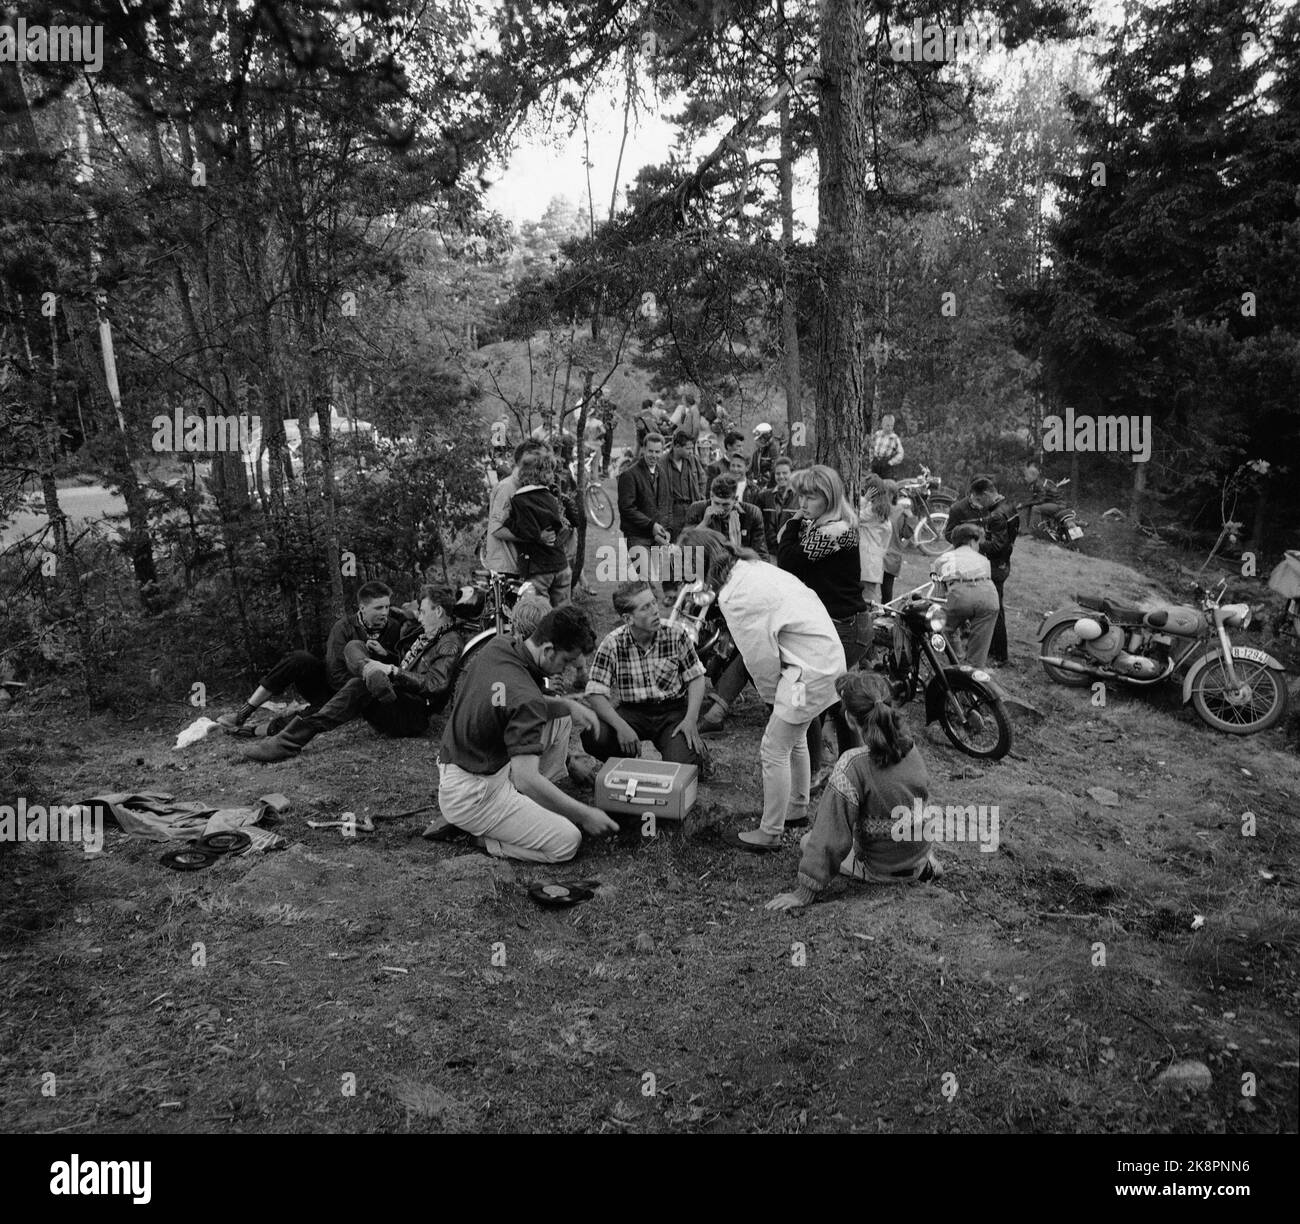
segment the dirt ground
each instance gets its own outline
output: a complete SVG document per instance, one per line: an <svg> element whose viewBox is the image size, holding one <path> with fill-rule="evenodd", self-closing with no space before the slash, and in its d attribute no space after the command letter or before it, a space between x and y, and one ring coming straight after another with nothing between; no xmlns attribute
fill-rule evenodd
<svg viewBox="0 0 1300 1224"><path fill-rule="evenodd" d="M759 858L728 849L719 832L752 822L761 802L756 748L765 714L752 692L715 750L716 772L687 828L591 847L559 869L497 863L466 846L422 842L423 816L386 820L351 841L305 820L350 811L380 818L433 801L433 740L383 741L362 724L313 743L298 761L266 768L242 761L237 742L215 735L184 751L171 745L194 714L181 693L129 722L86 717L55 691L36 694L4 718L0 787L35 802L71 802L102 790L157 789L222 806L279 790L292 802L277 826L290 848L180 875L159 866L160 845L110 832L99 856L60 846L0 846L0 1115L12 1131L531 1131L1292 1132L1298 1127L1297 822L1300 761L1276 731L1241 740L1206 729L1168 693L1111 693L1103 710L1084 691L1053 687L1033 660L1038 619L1076 591L1140 597L1156 588L1128 567L1023 540L1008 589L1014 663L997 677L1039 712L1020 715L1011 757L981 764L923 736L935 802L998 805L1001 845L991 854L970 843L943 847L946 874L935 884L891 888L843 882L810 910L771 914L762 905L794 882L798 837L780 854ZM533 881L599 879L597 898L569 911L542 911L525 894ZM1156 1085L1160 1072L1187 1059L1205 1064L1213 1081L1199 1090ZM604 625L612 621L606 589L589 604ZM903 582L917 586L927 567L910 557ZM1087 791L1116 791L1119 806L1104 806ZM211 693L218 710L244 694Z"/></svg>

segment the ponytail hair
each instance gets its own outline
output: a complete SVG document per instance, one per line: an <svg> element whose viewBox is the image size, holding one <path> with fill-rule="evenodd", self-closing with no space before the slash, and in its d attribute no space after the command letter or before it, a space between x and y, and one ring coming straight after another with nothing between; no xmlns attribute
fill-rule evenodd
<svg viewBox="0 0 1300 1224"><path fill-rule="evenodd" d="M877 672L854 670L839 678L836 683L836 689L845 711L861 729L873 763L881 767L892 766L901 761L913 748L913 741L904 727L899 712L892 703L893 694L889 682Z"/></svg>
<svg viewBox="0 0 1300 1224"><path fill-rule="evenodd" d="M697 526L686 528L678 538L678 546L684 551L697 549L696 555L699 559L694 572L703 579L714 592L719 592L726 583L737 560L762 560L757 553L747 548L738 548L731 544L730 540L713 530Z"/></svg>

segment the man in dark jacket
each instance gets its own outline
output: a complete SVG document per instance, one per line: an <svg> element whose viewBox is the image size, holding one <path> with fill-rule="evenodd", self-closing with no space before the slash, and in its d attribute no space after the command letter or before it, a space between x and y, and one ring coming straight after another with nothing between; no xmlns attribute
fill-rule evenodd
<svg viewBox="0 0 1300 1224"><path fill-rule="evenodd" d="M343 651L349 678L317 712L297 717L277 734L245 751L247 759L270 763L294 758L316 735L328 732L360 715L380 733L399 738L423 735L431 715L442 711L452 695L464 640L453 619L456 591L444 586L425 586L420 593L418 617L398 643L395 663L372 658L362 642L348 642Z"/></svg>
<svg viewBox="0 0 1300 1224"><path fill-rule="evenodd" d="M710 500L695 502L687 511L686 522L688 526L701 526L716 531L737 546L752 549L764 560L769 560L762 512L753 504L737 501L737 483L731 476L718 476L712 483Z"/></svg>
<svg viewBox="0 0 1300 1224"><path fill-rule="evenodd" d="M391 608L391 590L384 582L366 582L359 590L357 613L340 618L331 629L327 642L324 662L304 649L290 652L263 677L255 691L236 713L223 715L217 721L227 732L240 733L243 725L261 705L282 693L292 684L312 708L325 704L351 677L344 655L347 644L357 641L371 658L391 660L408 619L403 610ZM272 734L280 729L274 718L268 730Z"/></svg>
<svg viewBox="0 0 1300 1224"><path fill-rule="evenodd" d="M777 548L777 538L782 526L799 512L797 498L791 485L793 465L789 457L783 455L776 458L773 468L775 487L761 491L753 500L763 514L769 555L775 555Z"/></svg>
<svg viewBox="0 0 1300 1224"><path fill-rule="evenodd" d="M963 523L977 523L986 533L979 550L989 559L992 578L999 596L999 612L989 653L989 663L999 667L1008 661L1008 643L1003 602L1003 589L1011 567L1011 558L1020 523L1018 512L998 491L994 480L988 476L977 476L971 482L967 497L959 500L951 507L944 537L951 542L953 530Z"/></svg>
<svg viewBox="0 0 1300 1224"><path fill-rule="evenodd" d="M626 539L629 554L634 547L650 548L656 545L667 545L672 539L667 525L671 522L672 509L662 436L651 431L646 437L640 458L618 476L618 504L621 530Z"/></svg>
<svg viewBox="0 0 1300 1224"><path fill-rule="evenodd" d="M722 455L707 467L708 486L711 490L713 480L718 476L730 474L732 457L738 455L744 460L744 454L745 434L735 431L725 433Z"/></svg>
<svg viewBox="0 0 1300 1224"><path fill-rule="evenodd" d="M686 431L679 430L674 436L672 450L665 467L668 481L671 506L671 514L668 526L671 537L675 540L685 525L687 513L692 504L706 498L708 487L705 465L694 455L694 438Z"/></svg>

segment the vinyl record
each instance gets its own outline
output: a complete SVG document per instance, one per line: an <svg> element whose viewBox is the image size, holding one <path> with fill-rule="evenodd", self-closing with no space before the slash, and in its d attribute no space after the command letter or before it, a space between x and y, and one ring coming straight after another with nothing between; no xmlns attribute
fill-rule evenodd
<svg viewBox="0 0 1300 1224"><path fill-rule="evenodd" d="M204 849L214 851L219 854L238 853L251 845L251 837L245 832L238 830L222 830L211 833L200 839L198 845Z"/></svg>
<svg viewBox="0 0 1300 1224"><path fill-rule="evenodd" d="M176 871L194 871L209 867L221 857L218 851L207 849L196 843L191 844L166 852L159 860L163 866Z"/></svg>
<svg viewBox="0 0 1300 1224"><path fill-rule="evenodd" d="M567 907L591 899L594 894L590 889L557 883L539 883L532 886L528 891L531 898L539 904L548 907Z"/></svg>

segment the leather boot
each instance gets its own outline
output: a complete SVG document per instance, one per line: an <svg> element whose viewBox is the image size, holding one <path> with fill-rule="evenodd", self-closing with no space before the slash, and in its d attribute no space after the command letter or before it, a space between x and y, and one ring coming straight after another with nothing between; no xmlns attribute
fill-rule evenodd
<svg viewBox="0 0 1300 1224"><path fill-rule="evenodd" d="M311 719L297 716L290 724L277 734L246 750L244 755L248 759L265 763L281 762L298 756L302 748L313 739L319 730Z"/></svg>
<svg viewBox="0 0 1300 1224"><path fill-rule="evenodd" d="M714 703L706 713L699 719L698 728L701 735L708 736L718 735L722 733L729 707L719 698L715 698Z"/></svg>

